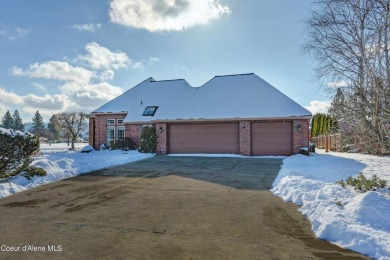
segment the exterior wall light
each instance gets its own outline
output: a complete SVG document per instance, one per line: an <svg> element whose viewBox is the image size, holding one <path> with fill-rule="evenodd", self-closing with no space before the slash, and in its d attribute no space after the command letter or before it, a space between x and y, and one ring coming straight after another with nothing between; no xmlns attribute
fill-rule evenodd
<svg viewBox="0 0 390 260"><path fill-rule="evenodd" d="M159 133L162 133L163 132L163 128L161 127L159 127Z"/></svg>
<svg viewBox="0 0 390 260"><path fill-rule="evenodd" d="M301 132L302 130L302 126L300 125L299 124L296 128L298 132Z"/></svg>

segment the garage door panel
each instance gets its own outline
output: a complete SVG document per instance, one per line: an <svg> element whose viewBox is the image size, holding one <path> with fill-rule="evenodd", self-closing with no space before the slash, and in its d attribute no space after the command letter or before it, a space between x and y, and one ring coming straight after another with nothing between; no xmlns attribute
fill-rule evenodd
<svg viewBox="0 0 390 260"><path fill-rule="evenodd" d="M252 123L252 155L291 155L292 149L292 126L291 122L273 122L271 123Z"/></svg>
<svg viewBox="0 0 390 260"><path fill-rule="evenodd" d="M174 124L169 126L169 153L239 153L239 141L238 124L234 123L227 123L225 124Z"/></svg>

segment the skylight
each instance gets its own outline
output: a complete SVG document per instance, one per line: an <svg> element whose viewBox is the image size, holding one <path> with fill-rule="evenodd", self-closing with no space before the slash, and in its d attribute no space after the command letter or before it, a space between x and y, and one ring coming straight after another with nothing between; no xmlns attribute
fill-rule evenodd
<svg viewBox="0 0 390 260"><path fill-rule="evenodd" d="M144 111L143 116L154 116L156 112L156 111L158 108L158 106L147 106Z"/></svg>

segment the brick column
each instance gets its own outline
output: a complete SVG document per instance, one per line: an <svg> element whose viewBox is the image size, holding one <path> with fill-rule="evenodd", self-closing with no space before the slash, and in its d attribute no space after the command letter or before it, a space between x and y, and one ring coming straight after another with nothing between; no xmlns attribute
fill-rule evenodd
<svg viewBox="0 0 390 260"><path fill-rule="evenodd" d="M93 117L90 117L89 120L89 145L93 147L95 148L93 149L96 149L94 141L95 137L95 135L94 122L95 122Z"/></svg>
<svg viewBox="0 0 390 260"><path fill-rule="evenodd" d="M294 120L293 123L293 149L292 153L295 154L299 153L299 149L303 147L308 147L309 145L309 120L307 119L301 119L299 120ZM298 126L300 126L300 131L298 130Z"/></svg>
<svg viewBox="0 0 390 260"><path fill-rule="evenodd" d="M250 121L240 121L239 126L239 151L240 155L246 156L250 156L251 154L251 125Z"/></svg>
<svg viewBox="0 0 390 260"><path fill-rule="evenodd" d="M105 131L105 126L103 130L101 126L101 116L99 115L98 114L95 118L95 149L99 150L100 148L101 141L103 133L102 135L101 131Z"/></svg>
<svg viewBox="0 0 390 260"><path fill-rule="evenodd" d="M156 123L157 144L156 149L156 153L161 155L165 155L169 152L167 150L168 148L168 134L167 129L168 131L167 124L165 123Z"/></svg>

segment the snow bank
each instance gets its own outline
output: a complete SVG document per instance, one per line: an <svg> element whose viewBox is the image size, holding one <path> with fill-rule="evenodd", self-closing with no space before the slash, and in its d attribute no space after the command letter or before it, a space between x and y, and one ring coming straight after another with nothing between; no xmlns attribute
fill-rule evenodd
<svg viewBox="0 0 390 260"><path fill-rule="evenodd" d="M312 228L317 237L334 243L377 259L390 259L390 224L388 220L390 215L390 193L388 189L380 192L374 192L360 193L351 189L345 189L334 183L350 176L355 176L362 171L367 177L375 174L379 177L390 181L390 158L356 154L329 153L327 154L314 154L309 157L300 155L291 156L283 161L283 165L273 185L272 192L286 200L302 206L300 211L308 217L312 224Z"/></svg>
<svg viewBox="0 0 390 260"><path fill-rule="evenodd" d="M37 186L78 175L100 169L144 159L152 157L154 154L145 154L134 151L122 152L124 151L93 151L89 153L82 153L78 151L67 151L67 146L62 144L57 144L50 146L44 144L41 150L43 153L41 156L34 158L32 165L38 167L45 169L47 172L47 176L41 177L35 176L30 180L28 180L24 177L19 175L0 181L0 198ZM79 149L82 144L78 145Z"/></svg>

